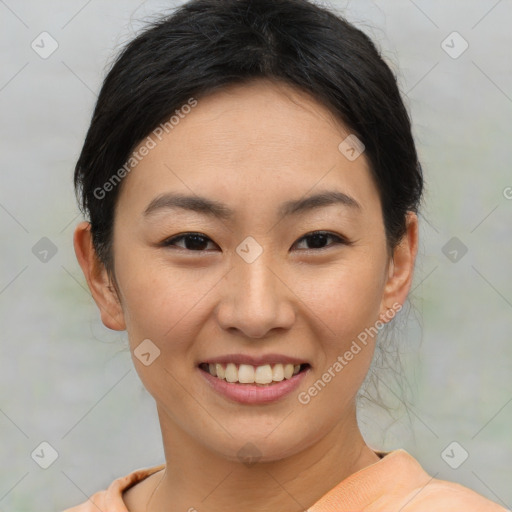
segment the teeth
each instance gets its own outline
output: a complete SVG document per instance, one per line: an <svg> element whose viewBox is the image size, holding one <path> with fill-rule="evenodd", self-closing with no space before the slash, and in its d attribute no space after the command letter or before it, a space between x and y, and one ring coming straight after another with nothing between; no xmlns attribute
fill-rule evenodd
<svg viewBox="0 0 512 512"><path fill-rule="evenodd" d="M272 380L278 382L278 381L282 381L284 378L284 372L283 365L281 364L275 364L272 370Z"/></svg>
<svg viewBox="0 0 512 512"><path fill-rule="evenodd" d="M267 364L267 365L260 366L256 367L254 374L254 382L261 384L268 384L272 382L272 370L271 366Z"/></svg>
<svg viewBox="0 0 512 512"><path fill-rule="evenodd" d="M229 382L237 382L238 380L238 372L235 364L231 363L228 363L225 372L225 379Z"/></svg>
<svg viewBox="0 0 512 512"><path fill-rule="evenodd" d="M256 367L252 365L244 364L237 365L233 363L229 363L225 366L218 363L214 364L210 363L207 368L210 374L231 383L235 382L253 384L251 383L262 384L269 384L273 382L279 382L285 379L289 379L300 371L300 365L286 364L278 364L272 365L268 364Z"/></svg>
<svg viewBox="0 0 512 512"><path fill-rule="evenodd" d="M255 381L255 371L253 365L242 364L239 366L238 373L238 381L241 383L254 383Z"/></svg>
<svg viewBox="0 0 512 512"><path fill-rule="evenodd" d="M221 364L216 364L215 366L216 370L216 373L212 373L210 369L210 374L211 372L213 376L214 375L222 379L226 378L225 377L225 370Z"/></svg>

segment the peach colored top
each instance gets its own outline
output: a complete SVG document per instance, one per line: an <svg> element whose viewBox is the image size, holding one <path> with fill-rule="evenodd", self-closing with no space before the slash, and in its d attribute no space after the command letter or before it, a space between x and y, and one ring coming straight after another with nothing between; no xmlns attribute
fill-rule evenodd
<svg viewBox="0 0 512 512"><path fill-rule="evenodd" d="M382 459L354 473L339 483L316 502L305 512L460 512L511 512L506 509L462 485L433 478L426 473L416 459L403 449L399 449L389 452L375 452ZM165 464L137 470L113 481L106 490L97 492L87 502L62 512L128 512L122 496L124 491L152 474L165 468Z"/></svg>

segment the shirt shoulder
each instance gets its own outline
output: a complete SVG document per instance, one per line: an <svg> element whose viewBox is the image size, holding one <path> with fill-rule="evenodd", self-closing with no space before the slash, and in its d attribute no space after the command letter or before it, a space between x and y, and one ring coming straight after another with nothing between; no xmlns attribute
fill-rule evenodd
<svg viewBox="0 0 512 512"><path fill-rule="evenodd" d="M455 512L459 511L468 512L510 512L510 510L506 509L497 503L488 499L480 494L462 485L457 483L433 478L429 483L422 488L416 489L403 499L403 507L402 512L429 512L433 510L437 512Z"/></svg>
<svg viewBox="0 0 512 512"><path fill-rule="evenodd" d="M126 475L116 479L105 490L101 490L93 494L87 501L73 507L64 510L63 512L98 512L98 510L104 510L110 512L129 512L123 500L123 492L156 472L160 471L165 468L165 464L160 465L147 468L138 469Z"/></svg>
<svg viewBox="0 0 512 512"><path fill-rule="evenodd" d="M388 465L387 470L392 470L394 477L394 485L387 485L380 498L365 510L372 512L391 506L398 509L402 512L448 512L512 512L497 503L458 483L434 478L426 472L416 459L403 449L392 452L395 460L393 465ZM384 470L384 465L380 468Z"/></svg>
<svg viewBox="0 0 512 512"><path fill-rule="evenodd" d="M460 484L434 478L426 472L417 460L405 450L400 449L390 452L374 452L379 455L380 460L354 473L334 487L309 508L307 512L345 512L349 511L374 512L392 511L415 512L511 512L496 503Z"/></svg>

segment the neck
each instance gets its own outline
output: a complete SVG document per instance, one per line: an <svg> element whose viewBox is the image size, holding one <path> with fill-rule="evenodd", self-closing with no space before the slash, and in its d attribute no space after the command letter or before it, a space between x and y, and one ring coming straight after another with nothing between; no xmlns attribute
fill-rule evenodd
<svg viewBox="0 0 512 512"><path fill-rule="evenodd" d="M207 510L211 512L219 512L228 509L250 510L256 512L272 510L303 511L312 505L337 484L352 474L381 459L366 445L358 428L354 406L350 414L325 436L309 447L281 460L248 464L230 460L210 451L178 427L165 413L158 410L167 465L163 476L152 492L147 508L147 512L166 510L170 512L181 511Z"/></svg>

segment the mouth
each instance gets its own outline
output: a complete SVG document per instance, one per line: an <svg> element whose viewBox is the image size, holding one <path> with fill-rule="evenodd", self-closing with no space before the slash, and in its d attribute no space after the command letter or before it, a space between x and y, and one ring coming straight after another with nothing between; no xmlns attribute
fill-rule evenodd
<svg viewBox="0 0 512 512"><path fill-rule="evenodd" d="M300 373L307 371L310 367L310 363L295 364L287 363L267 364L256 366L248 364L222 363L210 363L204 362L199 364L199 369L220 380L223 380L230 383L239 384L255 385L263 387L267 387L275 385L285 380L289 380Z"/></svg>

